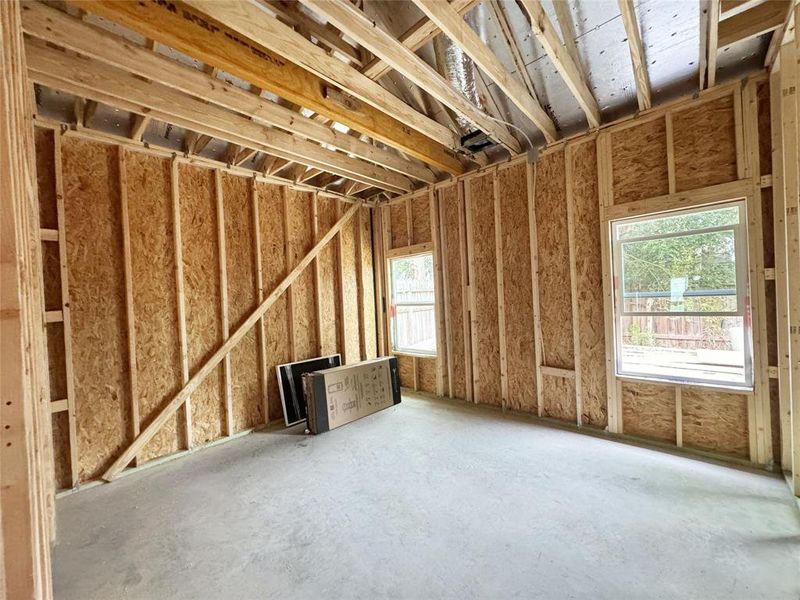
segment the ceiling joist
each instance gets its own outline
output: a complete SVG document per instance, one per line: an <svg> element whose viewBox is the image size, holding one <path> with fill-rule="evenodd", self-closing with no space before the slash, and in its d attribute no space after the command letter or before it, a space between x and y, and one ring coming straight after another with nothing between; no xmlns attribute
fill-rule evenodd
<svg viewBox="0 0 800 600"><path fill-rule="evenodd" d="M165 3L119 2L108 0L72 0L87 11L118 22L138 32L282 97L373 137L453 174L461 174L465 168L454 151L457 141L453 132L413 110L354 69L335 58L253 4L224 0L208 3L196 2L199 10L185 3L177 3L177 12ZM333 82L360 99L352 98L332 87ZM325 79L319 76L320 69L329 72Z"/></svg>
<svg viewBox="0 0 800 600"><path fill-rule="evenodd" d="M549 142L555 141L558 137L554 123L541 106L530 94L521 83L512 76L493 52L486 46L478 35L461 16L447 4L433 0L414 0L415 4L457 45L473 60L476 64L541 131Z"/></svg>
<svg viewBox="0 0 800 600"><path fill-rule="evenodd" d="M637 100L640 111L648 110L652 107L650 83L638 21L635 11L633 0L618 0L619 5L628 41L636 86Z"/></svg>
<svg viewBox="0 0 800 600"><path fill-rule="evenodd" d="M471 103L427 63L380 28L363 13L347 0L301 0L310 8L327 19L346 34L384 60L387 64L471 123L511 150L515 154L521 151L519 144L506 130Z"/></svg>
<svg viewBox="0 0 800 600"><path fill-rule="evenodd" d="M748 9L735 15L720 21L719 26L719 34L718 49L722 49L735 43L751 39L778 28L783 24L786 18L787 12L792 5L792 0L772 0Z"/></svg>

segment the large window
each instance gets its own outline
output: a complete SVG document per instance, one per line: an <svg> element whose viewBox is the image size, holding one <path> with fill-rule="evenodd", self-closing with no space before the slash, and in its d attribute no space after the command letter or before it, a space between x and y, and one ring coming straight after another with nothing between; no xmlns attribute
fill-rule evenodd
<svg viewBox="0 0 800 600"><path fill-rule="evenodd" d="M389 259L391 304L389 310L392 346L394 351L430 355L436 355L436 332L433 260L431 252Z"/></svg>
<svg viewBox="0 0 800 600"><path fill-rule="evenodd" d="M746 216L744 202L737 202L705 208L612 221L612 230L615 301L616 368L618 375L743 387L752 386L750 314L748 301Z"/></svg>

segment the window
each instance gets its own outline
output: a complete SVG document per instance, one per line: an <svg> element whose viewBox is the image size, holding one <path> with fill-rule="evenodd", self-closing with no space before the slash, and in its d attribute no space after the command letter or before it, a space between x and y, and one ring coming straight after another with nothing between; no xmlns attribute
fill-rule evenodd
<svg viewBox="0 0 800 600"><path fill-rule="evenodd" d="M391 304L389 310L392 347L394 351L431 355L436 355L436 332L433 254L429 252L389 259Z"/></svg>
<svg viewBox="0 0 800 600"><path fill-rule="evenodd" d="M744 201L697 209L612 221L612 247L615 295L616 373L621 375L749 388L752 384L752 357L747 270L746 214Z"/></svg>

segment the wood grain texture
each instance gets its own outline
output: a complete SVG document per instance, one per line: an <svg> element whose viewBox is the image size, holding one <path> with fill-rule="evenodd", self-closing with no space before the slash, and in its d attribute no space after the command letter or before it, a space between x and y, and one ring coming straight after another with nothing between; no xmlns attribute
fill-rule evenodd
<svg viewBox="0 0 800 600"><path fill-rule="evenodd" d="M656 118L646 122L611 133L614 204L620 204L666 194L669 192L667 165L666 124L664 118Z"/></svg>
<svg viewBox="0 0 800 600"><path fill-rule="evenodd" d="M539 263L539 291L542 339L542 365L570 369L574 367L568 233L567 222L564 153L560 151L541 157L537 164L535 198Z"/></svg>
<svg viewBox="0 0 800 600"><path fill-rule="evenodd" d="M256 307L258 303L254 250L253 209L250 193L250 182L244 177L223 174L222 179L227 268L228 298L228 315L231 332L236 330ZM254 329L247 333L239 344L231 353L233 416L234 431L241 431L265 423L264 404L261 395L261 388L257 331Z"/></svg>
<svg viewBox="0 0 800 600"><path fill-rule="evenodd" d="M64 330L63 323L58 322L46 324L46 330L45 328L47 348L49 382L50 386L50 400L54 401L67 398L67 380L65 350Z"/></svg>
<svg viewBox="0 0 800 600"><path fill-rule="evenodd" d="M436 393L436 358L417 358L417 367L419 390L427 393L434 394Z"/></svg>
<svg viewBox="0 0 800 600"><path fill-rule="evenodd" d="M640 382L622 381L622 392L623 432L629 435L649 437L669 442L676 443L676 423L675 390L674 385L663 385ZM684 389L683 401L685 406L686 397Z"/></svg>
<svg viewBox="0 0 800 600"><path fill-rule="evenodd" d="M528 220L528 206L526 168L525 162L497 172L499 188L503 242L502 246L503 276L505 281L504 292L507 364L508 374L508 392L507 407L512 410L537 413L535 382L535 372L536 366L534 348L533 309L530 245L530 230Z"/></svg>
<svg viewBox="0 0 800 600"><path fill-rule="evenodd" d="M346 365L360 361L360 346L358 300L359 291L356 273L357 266L356 249L356 232L357 222L355 218L345 225L340 232L342 243L342 260L343 270L342 274L343 296L344 300L343 307L343 325L344 339L342 360Z"/></svg>
<svg viewBox="0 0 800 600"><path fill-rule="evenodd" d="M68 413L64 411L52 415L52 435L54 467L53 473L57 490L64 489L68 489L72 487L71 481Z"/></svg>
<svg viewBox="0 0 800 600"><path fill-rule="evenodd" d="M770 96L769 81L767 80L757 85L757 97L758 105L757 109L758 119L758 133L759 153L760 175L772 174L772 148L771 127Z"/></svg>
<svg viewBox="0 0 800 600"><path fill-rule="evenodd" d="M287 274L285 266L284 205L281 187L263 183L256 183L259 212L264 293L269 294ZM291 361L289 342L289 327L287 309L287 293L284 293L266 313L265 317L267 356L267 388L269 415L269 420L284 419L275 367Z"/></svg>
<svg viewBox="0 0 800 600"><path fill-rule="evenodd" d="M562 420L574 424L577 417L575 398L575 380L545 375L542 378L542 416Z"/></svg>
<svg viewBox="0 0 800 600"><path fill-rule="evenodd" d="M339 292L338 262L336 244L332 242L322 250L317 260L319 265L320 281L320 329L321 335L320 346L322 355L328 355L338 352L337 333L337 300ZM332 198L318 197L319 238L323 236L337 222L337 207L338 201Z"/></svg>
<svg viewBox="0 0 800 600"><path fill-rule="evenodd" d="M442 261L445 265L447 276L447 295L444 300L447 305L450 323L449 334L451 340L450 355L450 361L452 365L452 378L451 387L453 397L462 399L466 398L464 353L463 308L460 243L459 234L459 209L457 184L438 191L442 207L442 225L444 229L442 253Z"/></svg>
<svg viewBox="0 0 800 600"><path fill-rule="evenodd" d="M401 387L412 389L414 389L414 368L413 364L414 358L410 356L400 355L396 356L398 367L398 373Z"/></svg>
<svg viewBox="0 0 800 600"><path fill-rule="evenodd" d="M736 139L733 95L728 95L696 106L673 113L673 133L677 191L683 191L737 180Z"/></svg>
<svg viewBox="0 0 800 600"><path fill-rule="evenodd" d="M372 245L371 209L364 207L361 211L360 225L361 229L359 238L361 246L361 275L362 287L361 292L363 299L364 341L365 359L377 358L377 343L375 301L374 271Z"/></svg>
<svg viewBox="0 0 800 600"><path fill-rule="evenodd" d="M408 222L406 206L406 202L399 202L390 205L390 219L391 229L390 248L397 248L406 246L410 244L408 237Z"/></svg>
<svg viewBox="0 0 800 600"><path fill-rule="evenodd" d="M141 427L146 426L159 410L180 388L182 381L175 278L175 269L173 211L171 195L171 166L169 160L131 151L125 156L128 214L130 227L131 271L136 350L137 391ZM174 415L144 448L138 458L143 461L173 453L186 446L181 415Z"/></svg>
<svg viewBox="0 0 800 600"><path fill-rule="evenodd" d="M191 375L222 342L222 328L220 311L221 295L219 276L220 260L217 241L217 221L213 171L184 165L179 165L179 194L181 206L182 251L184 268L187 331L188 335L189 370ZM224 436L225 414L222 365L220 364L192 395L192 436L194 443L200 445Z"/></svg>
<svg viewBox="0 0 800 600"><path fill-rule="evenodd" d="M683 388L682 395L683 442L685 446L746 458L749 456L747 396L697 388Z"/></svg>
<svg viewBox="0 0 800 600"><path fill-rule="evenodd" d="M593 140L572 147L572 193L574 216L574 229L578 318L577 326L579 332L581 364L582 404L582 424L604 428L608 423L606 388L605 341L601 252L596 145Z"/></svg>
<svg viewBox="0 0 800 600"><path fill-rule="evenodd" d="M63 141L62 149L66 236L72 323L73 358L80 479L86 481L99 476L131 441L130 389L128 383L128 357L121 235L118 157L116 148L75 138L68 138Z"/></svg>
<svg viewBox="0 0 800 600"><path fill-rule="evenodd" d="M37 190L39 206L39 228L58 229L54 162L55 158L54 139L54 131L49 129L34 127Z"/></svg>
<svg viewBox="0 0 800 600"><path fill-rule="evenodd" d="M315 289L313 269L309 268L304 271L292 286L293 292L293 305L296 360L302 360L317 356L316 316L314 299ZM293 268L314 246L313 225L312 193L287 190L289 209L289 241L290 264Z"/></svg>
<svg viewBox="0 0 800 600"><path fill-rule="evenodd" d="M413 238L411 242L413 244L423 243L432 241L432 234L430 218L430 210L428 194L424 194L411 199L412 227Z"/></svg>
<svg viewBox="0 0 800 600"><path fill-rule="evenodd" d="M48 242L41 242L42 252L42 269L44 297L44 306L45 310L62 310L61 273L59 251L59 247L57 242Z"/></svg>
<svg viewBox="0 0 800 600"><path fill-rule="evenodd" d="M472 258L474 265L473 297L474 301L473 332L473 356L475 391L476 402L501 406L499 330L498 320L496 258L492 173L470 179L469 207L472 217Z"/></svg>

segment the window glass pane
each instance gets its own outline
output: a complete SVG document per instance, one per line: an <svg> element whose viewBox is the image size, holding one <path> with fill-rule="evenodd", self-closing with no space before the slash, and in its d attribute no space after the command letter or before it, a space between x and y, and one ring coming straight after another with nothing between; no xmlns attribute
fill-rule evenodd
<svg viewBox="0 0 800 600"><path fill-rule="evenodd" d="M621 374L643 375L661 378L676 378L694 380L710 380L724 384L743 385L747 383L746 376L744 319L740 317L665 316L638 316L621 318L621 351L619 355L619 370Z"/></svg>
<svg viewBox="0 0 800 600"><path fill-rule="evenodd" d="M735 225L739 223L739 209L736 205L727 207L661 217L650 219L632 220L628 222L624 222L616 224L616 238L622 240L657 235L677 233L726 225Z"/></svg>
<svg viewBox="0 0 800 600"><path fill-rule="evenodd" d="M431 252L412 256L391 259L390 268L392 299L390 309L393 350L427 354L436 354L436 328L434 303L435 299L434 285L433 258Z"/></svg>
<svg viewBox="0 0 800 600"><path fill-rule="evenodd" d="M621 246L622 258L624 311L629 312L737 312L736 281L736 260L735 235L733 229L710 232L661 238L651 238L641 241L623 242Z"/></svg>

